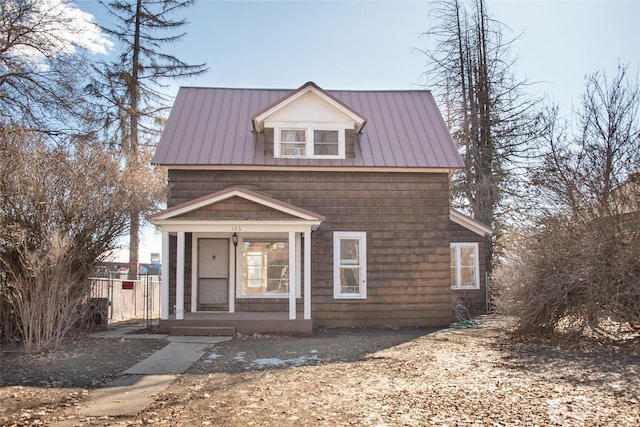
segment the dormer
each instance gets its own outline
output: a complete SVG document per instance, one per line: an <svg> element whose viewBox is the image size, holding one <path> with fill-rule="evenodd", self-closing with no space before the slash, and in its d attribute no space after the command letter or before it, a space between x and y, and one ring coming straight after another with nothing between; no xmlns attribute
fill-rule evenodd
<svg viewBox="0 0 640 427"><path fill-rule="evenodd" d="M266 146L271 148L274 158L344 159L353 155L353 139L362 129L366 122L366 118L313 83L309 82L260 112L252 118L254 131L264 136Z"/></svg>

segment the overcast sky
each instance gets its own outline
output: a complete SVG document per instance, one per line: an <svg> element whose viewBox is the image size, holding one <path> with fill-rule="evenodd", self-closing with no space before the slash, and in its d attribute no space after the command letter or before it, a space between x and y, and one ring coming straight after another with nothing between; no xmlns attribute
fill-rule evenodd
<svg viewBox="0 0 640 427"><path fill-rule="evenodd" d="M188 36L171 51L189 63L207 62L210 70L205 76L178 83L168 91L174 95L178 85L191 86L296 88L308 81L313 81L325 89L412 89L425 82L421 77L427 59L419 51L430 47L432 40L421 35L432 26L428 13L431 6L428 1L291 1L280 2L260 1L229 1L201 0L186 12ZM530 89L535 92L548 94L567 108L576 103L583 88L585 75L604 69L613 75L618 62L629 63L634 74L638 74L640 63L640 0L622 1L523 1L519 0L491 1L487 2L489 14L509 27L512 32L506 31L505 39L521 35L513 45L512 54L518 58L515 74L532 82L541 82ZM95 0L79 0L80 8L93 14L100 24L109 25L108 16Z"/></svg>

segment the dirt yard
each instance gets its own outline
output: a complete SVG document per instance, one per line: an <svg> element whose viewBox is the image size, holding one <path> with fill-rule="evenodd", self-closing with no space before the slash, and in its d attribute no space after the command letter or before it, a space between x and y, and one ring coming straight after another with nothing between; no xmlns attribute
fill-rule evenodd
<svg viewBox="0 0 640 427"><path fill-rule="evenodd" d="M508 334L510 323L506 318L491 317L484 319L484 327L479 329L411 330L320 330L311 338L245 337L214 345L186 374L181 376L135 419L77 419L77 425L214 425L235 426L258 425L318 425L555 426L640 426L640 349L637 341L613 347L585 341L550 344L514 342ZM59 355L47 357L25 357L16 352L2 352L0 400L0 422L4 425L43 425L66 418L70 408L81 404L89 388L98 386L166 343L153 340L99 341L76 340Z"/></svg>

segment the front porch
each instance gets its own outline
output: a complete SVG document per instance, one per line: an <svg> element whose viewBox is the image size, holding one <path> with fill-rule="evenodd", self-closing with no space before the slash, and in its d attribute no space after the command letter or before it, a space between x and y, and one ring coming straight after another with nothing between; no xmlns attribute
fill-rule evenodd
<svg viewBox="0 0 640 427"><path fill-rule="evenodd" d="M313 319L303 319L303 313L297 313L296 319L290 319L288 312L236 312L232 313L200 312L194 313L186 312L183 319L178 319L173 315L166 319L161 319L159 325L159 332L174 335L217 335L215 328L234 328L234 332L245 334L253 334L257 333L266 334L301 335L306 336L311 335L313 330Z"/></svg>
<svg viewBox="0 0 640 427"><path fill-rule="evenodd" d="M243 188L231 187L224 190L173 207L148 217L151 222L160 227L162 234L161 318L160 325L161 332L180 334L207 334L211 328L231 328L240 333L310 334L312 330L311 307L311 233L318 228L325 217Z"/></svg>

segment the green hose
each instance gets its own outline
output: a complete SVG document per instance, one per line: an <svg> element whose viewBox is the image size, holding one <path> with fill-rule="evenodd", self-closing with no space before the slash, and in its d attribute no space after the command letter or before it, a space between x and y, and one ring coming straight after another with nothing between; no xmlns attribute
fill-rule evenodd
<svg viewBox="0 0 640 427"><path fill-rule="evenodd" d="M466 308L463 304L458 304L453 307L455 317L457 321L450 325L451 328L465 329L470 328L478 328L483 326L481 323L475 320L471 319L471 316Z"/></svg>

